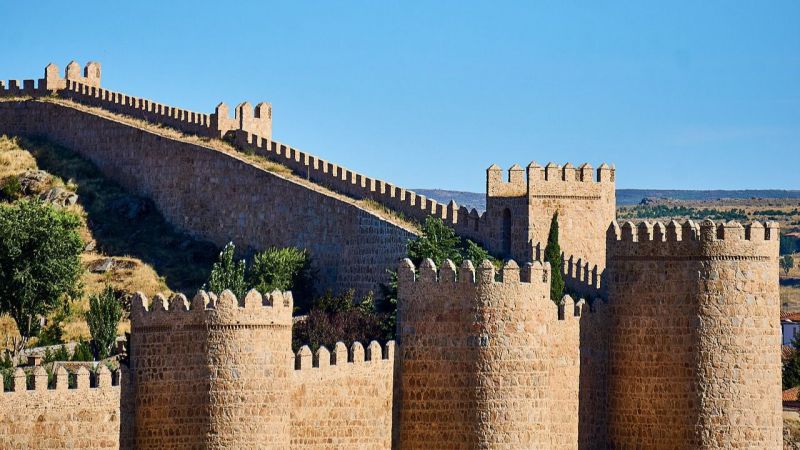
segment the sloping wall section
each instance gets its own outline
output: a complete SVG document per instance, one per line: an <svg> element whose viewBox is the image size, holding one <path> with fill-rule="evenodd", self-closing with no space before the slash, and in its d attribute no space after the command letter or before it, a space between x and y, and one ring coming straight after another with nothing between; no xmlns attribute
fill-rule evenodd
<svg viewBox="0 0 800 450"><path fill-rule="evenodd" d="M320 287L341 290L354 288L360 293L377 290L380 283L387 281L387 273L406 252L405 245L414 233L344 199L257 167L235 156L204 146L171 138L65 104L38 100L0 101L0 134L38 136L76 151L96 164L102 172L128 189L153 200L166 219L180 229L220 245L233 241L241 248L263 249L272 246L295 246L309 249L318 272Z"/></svg>

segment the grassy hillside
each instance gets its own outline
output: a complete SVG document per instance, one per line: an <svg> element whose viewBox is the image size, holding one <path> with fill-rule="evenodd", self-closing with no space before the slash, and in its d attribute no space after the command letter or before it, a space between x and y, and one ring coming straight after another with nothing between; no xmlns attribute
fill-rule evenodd
<svg viewBox="0 0 800 450"><path fill-rule="evenodd" d="M95 166L72 151L45 142L0 136L0 186L20 185L26 187L14 196L43 198L78 215L81 219L80 233L85 245L81 258L85 270L82 277L83 294L70 302L64 310L58 310L48 318L50 323L57 322L63 331L63 338L67 341L90 337L83 315L87 308L89 296L102 290L106 284L129 294L139 290L150 296L159 293L183 292L190 295L203 284L217 252L212 244L196 240L173 229L148 200L128 193L115 183L103 177ZM0 347L5 346L9 338L17 335L15 324L8 316L0 317ZM124 321L119 332L127 331L129 324ZM72 203L73 196L77 194L77 202ZM6 195L4 201L14 200Z"/></svg>

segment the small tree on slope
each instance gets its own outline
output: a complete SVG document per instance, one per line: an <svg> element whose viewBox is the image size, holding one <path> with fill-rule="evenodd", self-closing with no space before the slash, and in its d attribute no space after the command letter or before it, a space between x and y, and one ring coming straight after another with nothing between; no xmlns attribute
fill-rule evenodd
<svg viewBox="0 0 800 450"><path fill-rule="evenodd" d="M246 265L244 260L234 262L235 245L231 242L226 245L219 255L217 262L213 264L207 285L208 290L217 294L227 289L231 291L238 299L243 299L247 290L245 275Z"/></svg>
<svg viewBox="0 0 800 450"><path fill-rule="evenodd" d="M0 205L0 313L8 313L15 321L22 337L18 350L24 348L28 338L36 332L38 327L37 317L46 315L70 297L76 296L80 292L79 279L83 270L79 257L84 245L77 231L80 223L78 216L68 212L59 210L37 201L20 201L10 206Z"/></svg>
<svg viewBox="0 0 800 450"><path fill-rule="evenodd" d="M117 327L122 316L122 308L115 292L111 286L106 286L103 292L90 296L90 308L86 315L86 319L95 347L98 359L103 359L109 356L117 338Z"/></svg>
<svg viewBox="0 0 800 450"><path fill-rule="evenodd" d="M562 271L562 257L559 242L558 212L556 212L552 218L544 257L545 261L550 263L551 269L551 300L558 304L561 300L564 292L564 281Z"/></svg>

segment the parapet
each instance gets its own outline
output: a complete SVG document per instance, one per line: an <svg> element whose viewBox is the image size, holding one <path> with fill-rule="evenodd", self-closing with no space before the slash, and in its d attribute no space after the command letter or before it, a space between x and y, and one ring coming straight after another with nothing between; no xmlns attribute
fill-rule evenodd
<svg viewBox="0 0 800 450"><path fill-rule="evenodd" d="M395 341L389 341L383 346L373 340L366 349L360 342L355 342L348 348L343 342L336 342L333 353L322 345L314 352L306 345L302 346L295 355L295 370L300 371L314 369L328 370L341 369L354 365L367 364L376 364L381 362L394 363Z"/></svg>
<svg viewBox="0 0 800 450"><path fill-rule="evenodd" d="M82 71L78 62L72 61L66 67L63 78L59 75L59 67L51 63L46 66L44 78L38 80L10 81L7 86L4 82L0 82L0 96L31 96L35 97L56 94L74 101L150 122L162 124L185 133L215 138L223 138L229 131L239 130L255 133L266 138L271 138L272 107L269 103L263 102L256 105L255 109L246 102L236 107L234 118L228 117L228 108L223 104L212 114L201 113L161 104L151 100L128 95L101 88L101 65L97 62L88 62Z"/></svg>
<svg viewBox="0 0 800 450"><path fill-rule="evenodd" d="M491 197L519 197L533 192L532 186L544 183L608 183L613 185L615 178L615 167L602 163L596 170L586 162L576 168L570 162L560 166L552 162L543 167L533 161L524 169L517 164L508 169L507 181L503 179L501 168L494 164L487 169L487 195Z"/></svg>
<svg viewBox="0 0 800 450"><path fill-rule="evenodd" d="M594 297L603 297L605 294L604 290L605 286L602 269L599 268L597 264L592 264L582 259L573 256L567 257L562 254L562 274L564 278L566 287L569 291L583 296Z"/></svg>
<svg viewBox="0 0 800 450"><path fill-rule="evenodd" d="M521 268L512 260L507 261L497 274L492 263L486 259L476 270L471 261L466 260L457 271L452 261L446 260L438 270L432 260L426 258L417 269L407 257L398 266L398 285L402 299L399 307L403 310L411 310L435 312L451 309L462 309L504 306L513 309L517 309L518 302L528 301L538 303L541 310L550 310L562 320L572 317L580 317L580 310L570 296L565 296L558 306L550 300L550 288L551 272L550 263L535 261L526 264ZM445 303L432 302L429 292L436 291L440 298L443 291L448 299Z"/></svg>
<svg viewBox="0 0 800 450"><path fill-rule="evenodd" d="M55 373L53 386L48 386L48 374L42 366L36 366L29 375L22 368L18 368L13 372L11 390L2 393L4 400L13 401L9 396L13 394L23 394L27 392L44 392L85 391L91 389L119 389L124 377L122 371L118 370L113 373L104 365L100 365L95 373L90 373L87 368L82 366L72 373L68 372L63 366L58 366ZM72 376L73 382L69 383Z"/></svg>
<svg viewBox="0 0 800 450"><path fill-rule="evenodd" d="M269 294L263 295L254 290L249 291L241 301L229 290L223 291L219 296L200 290L190 303L183 294L177 294L168 299L162 295L156 295L151 302L140 292L136 293L132 302L132 327L134 331L165 327L177 328L199 324L213 325L260 326L291 326L292 320L293 301L291 292L274 291Z"/></svg>
<svg viewBox="0 0 800 450"><path fill-rule="evenodd" d="M643 221L637 224L629 221L620 225L614 220L607 231L607 250L609 260L620 259L630 260L669 259L677 260L698 257L706 259L755 258L773 258L778 256L779 236L779 224L775 222L753 222L744 226L735 221L717 223L706 218L700 225L691 220L680 223L674 220L667 223Z"/></svg>

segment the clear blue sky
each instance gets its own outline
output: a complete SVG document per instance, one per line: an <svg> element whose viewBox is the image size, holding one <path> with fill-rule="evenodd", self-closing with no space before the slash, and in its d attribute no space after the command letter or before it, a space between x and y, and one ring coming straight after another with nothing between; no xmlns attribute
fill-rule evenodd
<svg viewBox="0 0 800 450"><path fill-rule="evenodd" d="M62 2L37 1L36 6L2 0L0 6L8 16L0 29L0 78L39 78L47 62L55 62L62 70L69 60L102 62L105 87L208 113L221 100L233 105L245 100L273 102L274 138L353 169L409 187L484 191L484 169L494 162L506 167L516 162L615 162L618 188L729 189L758 188L800 189L800 1L784 1L556 2L374 1L208 2L84 2L70 6Z"/></svg>

